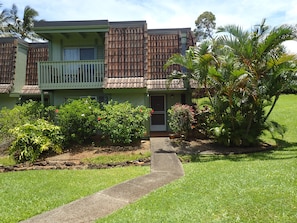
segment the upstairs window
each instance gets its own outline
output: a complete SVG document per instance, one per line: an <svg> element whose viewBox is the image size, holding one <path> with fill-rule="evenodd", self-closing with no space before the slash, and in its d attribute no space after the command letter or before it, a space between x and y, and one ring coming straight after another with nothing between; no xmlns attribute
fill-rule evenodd
<svg viewBox="0 0 297 223"><path fill-rule="evenodd" d="M86 60L94 60L95 58L95 49L93 48L65 48L64 51L64 61L69 61Z"/></svg>

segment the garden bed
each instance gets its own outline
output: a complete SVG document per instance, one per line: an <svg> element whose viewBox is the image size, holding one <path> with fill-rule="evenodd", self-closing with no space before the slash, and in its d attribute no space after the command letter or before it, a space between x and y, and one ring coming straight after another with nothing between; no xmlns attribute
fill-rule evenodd
<svg viewBox="0 0 297 223"><path fill-rule="evenodd" d="M108 156L123 155L128 157L134 154L138 154L142 155L150 151L150 144L149 140L143 140L139 143L134 145L126 146L75 146L68 149L63 153L58 155L50 154L46 154L40 159L36 162L32 163L26 163L18 164L11 166L6 166L0 165L0 172L16 171L33 170L39 170L46 169L44 170L55 169L103 169L115 167L121 167L135 165L139 166L142 165L150 165L150 158L143 158L136 160L132 160L120 162L100 163L93 163L88 161L87 159L94 158L101 156ZM0 150L0 157L8 156L7 148L2 147Z"/></svg>
<svg viewBox="0 0 297 223"><path fill-rule="evenodd" d="M214 142L213 140L209 139L200 139L188 141L179 139L180 138L176 138L170 140L175 152L178 154L183 155L220 155L241 154L253 153L257 152L268 151L274 148L276 147L266 143L261 143L260 145L251 147L228 147L220 145Z"/></svg>
<svg viewBox="0 0 297 223"><path fill-rule="evenodd" d="M135 166L150 165L150 157L147 157L133 160L129 160L128 157L134 154L139 154L141 155L150 152L150 140L143 140L137 144L126 146L113 146L109 145L101 146L74 146L68 149L63 153L58 155L54 154L46 154L35 163L24 163L11 166L6 166L0 165L0 172L17 171L31 170L68 169L74 170L75 169L103 169L116 167ZM273 146L263 143L258 146L252 147L227 147L219 145L212 140L208 139L199 139L188 141L179 138L169 139L174 152L179 155L220 155L243 154L265 151L269 151L275 147ZM101 163L92 162L92 160L99 156L105 156L107 160L110 158L117 156L123 156L128 158L127 160L118 162L113 161ZM0 157L7 156L8 154L7 149L0 148Z"/></svg>

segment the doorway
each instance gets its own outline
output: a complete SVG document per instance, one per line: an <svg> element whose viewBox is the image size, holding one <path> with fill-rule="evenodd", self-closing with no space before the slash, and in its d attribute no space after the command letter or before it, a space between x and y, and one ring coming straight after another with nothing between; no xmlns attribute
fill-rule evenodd
<svg viewBox="0 0 297 223"><path fill-rule="evenodd" d="M153 131L166 131L166 106L165 95L151 95L150 98L150 106L154 111L152 114L150 121L150 130Z"/></svg>

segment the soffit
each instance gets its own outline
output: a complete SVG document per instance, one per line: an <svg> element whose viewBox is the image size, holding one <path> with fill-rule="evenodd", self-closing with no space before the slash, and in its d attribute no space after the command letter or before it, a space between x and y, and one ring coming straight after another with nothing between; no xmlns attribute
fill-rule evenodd
<svg viewBox="0 0 297 223"><path fill-rule="evenodd" d="M62 35L67 38L68 37L73 34L77 34L82 36L83 37L88 33L95 33L95 35L101 35L101 33L104 33L108 31L109 27L108 21L106 20L91 20L89 21L56 21L52 22L42 21L36 22L34 25L34 31L41 36L49 40L53 38L53 36L60 35Z"/></svg>

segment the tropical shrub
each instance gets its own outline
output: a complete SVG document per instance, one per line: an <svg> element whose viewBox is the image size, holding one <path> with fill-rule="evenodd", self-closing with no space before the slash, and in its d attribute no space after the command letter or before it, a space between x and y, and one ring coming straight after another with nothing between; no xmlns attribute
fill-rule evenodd
<svg viewBox="0 0 297 223"><path fill-rule="evenodd" d="M0 141L4 140L2 141L10 140L12 136L9 130L22 125L29 122L33 122L42 117L42 113L43 107L41 104L35 101L30 100L20 105L16 105L11 109L6 108L2 108L0 112Z"/></svg>
<svg viewBox="0 0 297 223"><path fill-rule="evenodd" d="M58 153L62 152L62 146L64 138L60 129L60 127L54 125L43 119L39 119L33 123L27 123L9 130L13 134L15 138L9 148L9 152L12 157L18 162L23 162L28 161L33 162L37 160L44 151L51 150Z"/></svg>
<svg viewBox="0 0 297 223"><path fill-rule="evenodd" d="M195 120L194 127L192 131L193 137L202 138L208 138L212 135L211 134L209 126L212 126L213 121L214 123L212 113L208 105L203 105L203 107L197 109L197 110L195 113Z"/></svg>
<svg viewBox="0 0 297 223"><path fill-rule="evenodd" d="M183 105L178 103L174 105L169 109L168 110L168 123L171 130L175 133L181 135L185 135L185 137L187 137L189 132L193 126L193 125L195 121L195 113L193 107L189 105Z"/></svg>
<svg viewBox="0 0 297 223"><path fill-rule="evenodd" d="M59 107L61 108L56 109L56 124L61 127L61 131L65 137L65 145L69 145L75 143L82 144L92 136L96 134L98 130L98 120L97 122L99 108L99 104L97 101L90 98L83 98L81 99L70 100L64 104Z"/></svg>
<svg viewBox="0 0 297 223"><path fill-rule="evenodd" d="M129 102L119 103L111 100L108 104L102 104L102 109L98 117L99 128L101 132L104 136L108 137L111 142L115 144L123 143L128 144L136 140L141 138L144 134L146 130L145 125L150 116L151 109L144 106L132 106Z"/></svg>

